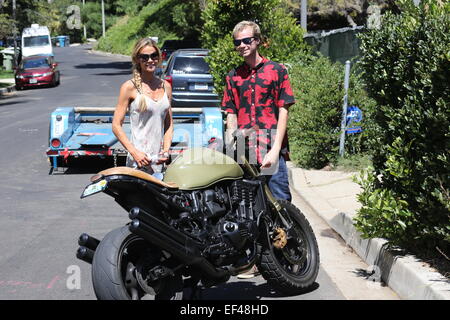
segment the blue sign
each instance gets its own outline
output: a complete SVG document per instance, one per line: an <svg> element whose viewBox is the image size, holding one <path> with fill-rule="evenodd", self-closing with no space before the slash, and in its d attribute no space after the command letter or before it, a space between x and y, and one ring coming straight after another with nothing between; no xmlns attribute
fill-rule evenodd
<svg viewBox="0 0 450 320"><path fill-rule="evenodd" d="M347 108L346 124L346 134L352 134L359 133L362 131L362 127L357 125L355 126L352 124L361 122L363 118L362 113L362 112L358 107L354 106L351 106Z"/></svg>

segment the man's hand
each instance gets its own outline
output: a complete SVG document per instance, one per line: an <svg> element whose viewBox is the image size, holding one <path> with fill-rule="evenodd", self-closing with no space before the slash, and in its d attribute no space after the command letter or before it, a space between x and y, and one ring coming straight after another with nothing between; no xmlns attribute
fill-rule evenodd
<svg viewBox="0 0 450 320"><path fill-rule="evenodd" d="M269 168L274 165L279 161L279 155L280 151L276 149L271 149L265 156L261 164L261 168Z"/></svg>

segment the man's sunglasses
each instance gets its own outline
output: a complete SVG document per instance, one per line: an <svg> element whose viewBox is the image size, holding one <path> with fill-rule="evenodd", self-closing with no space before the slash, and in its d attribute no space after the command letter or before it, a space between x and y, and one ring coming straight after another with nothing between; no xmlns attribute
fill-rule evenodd
<svg viewBox="0 0 450 320"><path fill-rule="evenodd" d="M242 41L245 45L248 45L252 43L252 41L256 38L254 37L246 37L248 38L238 39L234 39L233 42L236 47L240 45Z"/></svg>
<svg viewBox="0 0 450 320"><path fill-rule="evenodd" d="M139 54L138 57L140 60L145 61L149 61L149 59L156 60L160 59L159 58L159 54L156 52L155 52L151 54Z"/></svg>

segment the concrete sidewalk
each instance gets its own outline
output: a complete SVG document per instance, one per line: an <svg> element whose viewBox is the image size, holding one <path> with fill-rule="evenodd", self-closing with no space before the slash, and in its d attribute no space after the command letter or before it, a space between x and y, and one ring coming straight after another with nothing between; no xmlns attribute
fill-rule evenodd
<svg viewBox="0 0 450 320"><path fill-rule="evenodd" d="M375 271L380 275L382 280L403 299L418 300L450 300L450 281L421 261L410 255L403 255L386 250L387 241L383 239L362 239L360 234L353 225L353 218L361 205L357 200L357 194L361 192L360 186L351 180L354 173L335 171L308 170L296 168L291 162L287 162L291 181L291 185L304 201L341 236L344 240L369 266L373 266Z"/></svg>

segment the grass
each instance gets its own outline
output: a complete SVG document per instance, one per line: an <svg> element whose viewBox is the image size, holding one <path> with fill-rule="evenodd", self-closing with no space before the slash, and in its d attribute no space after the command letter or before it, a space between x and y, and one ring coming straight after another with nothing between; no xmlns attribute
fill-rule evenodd
<svg viewBox="0 0 450 320"><path fill-rule="evenodd" d="M12 71L7 71L0 69L0 79L14 78L14 72Z"/></svg>
<svg viewBox="0 0 450 320"><path fill-rule="evenodd" d="M339 157L334 165L334 170L349 172L361 171L362 170L370 166L372 163L370 156L365 154L359 154L345 155L345 153L343 157Z"/></svg>

